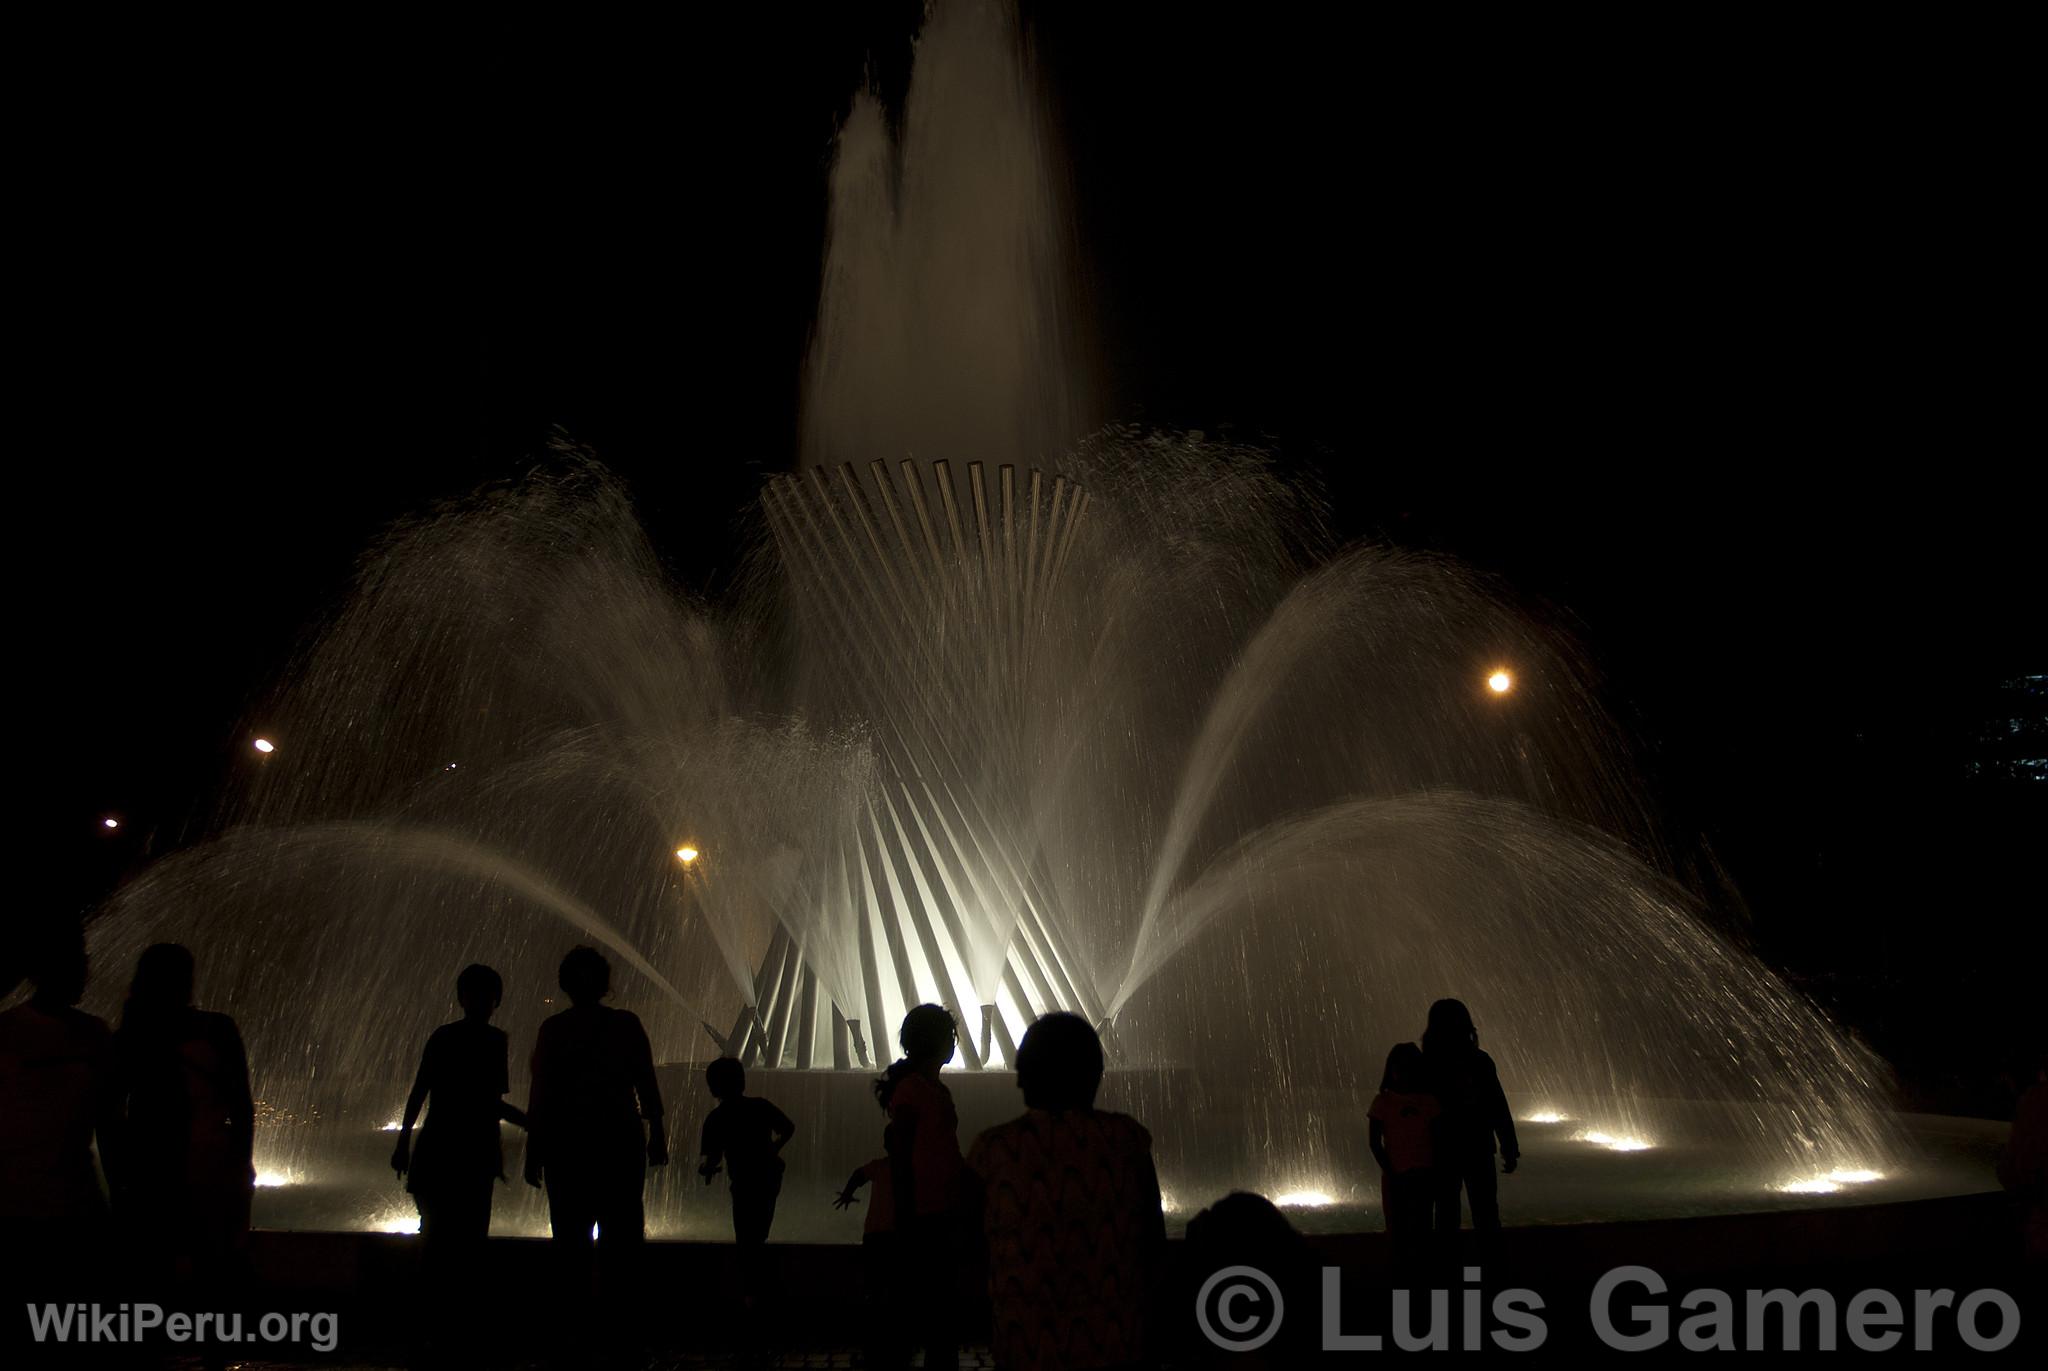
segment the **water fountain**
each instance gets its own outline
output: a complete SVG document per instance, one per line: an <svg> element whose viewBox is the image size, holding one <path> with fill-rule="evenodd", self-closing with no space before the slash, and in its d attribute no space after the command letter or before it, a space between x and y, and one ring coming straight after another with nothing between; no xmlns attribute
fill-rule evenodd
<svg viewBox="0 0 2048 1371"><path fill-rule="evenodd" d="M554 1004L554 962L576 941L610 950L617 1002L639 1010L664 1061L679 1156L705 1101L688 1064L730 1050L800 1123L777 1235L854 1241L859 1224L824 1203L848 1168L878 1151L880 1121L863 1087L909 1003L947 1002L963 1025L958 1088L966 1130L1018 1107L1002 1068L1033 1016L1071 1008L1103 1025L1115 1061L1107 1099L1154 1127L1164 1185L1177 1202L1246 1186L1324 1211L1314 1222L1373 1225L1363 1115L1388 1045L1416 1035L1429 1000L1455 993L1473 1006L1530 1136L1511 1221L1707 1211L1980 1185L1980 1159L1931 1160L1885 1107L1873 1062L1726 936L1678 883L1582 652L1485 578L1437 557L1329 545L1316 504L1251 448L1115 429L1079 440L1048 153L1029 71L1000 6L939 5L928 22L898 146L875 100L858 98L840 139L820 323L807 374L804 467L764 487L753 573L729 603L700 604L667 584L620 482L582 454L402 524L366 557L355 593L252 721L269 743L215 838L161 862L119 893L92 926L98 965L124 968L147 941L176 937L199 954L202 999L242 1021L264 1107L258 1221L309 1227L405 1227L412 1213L381 1160L421 1042L451 1012L455 972L478 959L505 973L503 1024L520 1052ZM723 1201L676 1166L650 1185L656 1236L724 1236ZM498 1205L498 1232L545 1231L537 1200L518 1186Z"/></svg>

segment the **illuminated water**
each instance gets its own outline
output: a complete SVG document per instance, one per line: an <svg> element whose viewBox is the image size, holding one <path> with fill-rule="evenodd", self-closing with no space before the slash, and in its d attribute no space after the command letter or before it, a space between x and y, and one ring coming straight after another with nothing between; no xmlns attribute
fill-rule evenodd
<svg viewBox="0 0 2048 1371"><path fill-rule="evenodd" d="M505 974L515 1099L562 951L580 941L610 950L617 1002L641 1013L662 1061L702 1062L729 1033L781 1068L753 1076L800 1124L777 1235L853 1239L859 1221L824 1208L845 1173L880 1150L880 1118L864 1091L855 1027L880 1054L912 998L947 998L964 1019L963 1064L999 1065L1035 1011L1076 1006L1105 1025L1117 1068L1109 1094L1153 1127L1164 1185L1185 1211L1232 1187L1328 1198L1315 1223L1374 1225L1363 1115L1389 1044L1418 1036L1429 1001L1453 994L1471 1005L1519 1114L1564 1116L1527 1126L1528 1165L1503 1191L1511 1222L1812 1204L1989 1185L1975 1147L1915 1141L1888 1112L1875 1063L1725 935L1680 884L1582 653L1488 580L1440 558L1328 544L1318 506L1251 451L1184 437L1114 432L1070 443L1081 408L1064 349L1058 225L1035 97L998 14L942 5L924 37L900 150L870 100L857 101L840 152L820 332L806 378L806 474L769 485L752 575L727 603L703 604L669 585L619 483L581 458L408 522L367 555L354 595L249 720L247 750L216 838L158 863L115 897L93 926L99 1013L144 944L171 937L194 947L202 1002L241 1021L264 1109L258 1222L377 1229L411 1221L382 1158L427 1033L454 1015L453 978L471 960ZM690 1175L702 1090L684 1068L667 1072L676 1165L649 1190L656 1234L722 1235L724 1197ZM1004 1075L960 1072L964 1132L1016 1109ZM536 1231L539 1203L520 1185L500 1194L499 1231Z"/></svg>

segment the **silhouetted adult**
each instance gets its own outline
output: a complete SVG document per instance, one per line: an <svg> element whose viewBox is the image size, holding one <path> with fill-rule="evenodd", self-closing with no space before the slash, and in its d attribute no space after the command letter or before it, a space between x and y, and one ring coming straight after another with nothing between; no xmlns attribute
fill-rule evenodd
<svg viewBox="0 0 2048 1371"><path fill-rule="evenodd" d="M449 1315L475 1287L490 1223L494 1185L504 1180L500 1120L525 1125L525 1114L502 1099L508 1088L508 1037L489 1021L502 999L502 978L490 967L473 963L457 976L455 991L465 1017L436 1029L426 1043L390 1165L404 1176L421 1215L422 1263L435 1313ZM415 1123L426 1104L432 1103L416 1149L412 1142Z"/></svg>
<svg viewBox="0 0 2048 1371"><path fill-rule="evenodd" d="M1304 1239L1275 1205L1261 1195L1233 1191L1196 1215L1189 1223L1181 1249L1183 1265L1172 1304L1179 1365L1228 1367L1235 1371L1291 1371L1314 1362L1320 1349L1321 1313L1320 1270ZM1197 1308L1204 1310L1212 1329L1243 1341L1265 1332L1277 1311L1280 1324L1269 1340L1257 1348L1225 1347L1202 1333ZM1232 1267L1248 1267L1271 1280L1271 1288L1241 1274L1222 1275ZM1276 1311L1270 1303L1276 1290L1285 1306Z"/></svg>
<svg viewBox="0 0 2048 1371"><path fill-rule="evenodd" d="M1456 999L1442 999L1431 1005L1422 1045L1424 1087L1441 1105L1434 1132L1435 1219L1438 1234L1456 1233L1461 1224L1461 1190L1470 1203L1474 1230L1490 1235L1501 1228L1494 1163L1497 1137L1504 1172L1513 1173L1520 1156L1513 1121L1492 1058L1479 1048L1477 1032L1467 1007Z"/></svg>
<svg viewBox="0 0 2048 1371"><path fill-rule="evenodd" d="M194 958L184 946L164 942L147 948L139 959L115 1041L120 1097L126 1122L113 1171L117 1215L131 1237L146 1280L161 1281L190 1267L200 1304L223 1309L226 1290L239 1279L245 1258L253 1183L253 1103L243 1042L232 1018L193 1007Z"/></svg>
<svg viewBox="0 0 2048 1371"><path fill-rule="evenodd" d="M2048 1052L2042 1053L2034 1083L2019 1095L2007 1145L1999 1159L1998 1176L2007 1190L2013 1194L2021 1212L2023 1254L2037 1288L2048 1278ZM2035 1290L2037 1296L2048 1291Z"/></svg>
<svg viewBox="0 0 2048 1371"><path fill-rule="evenodd" d="M1105 1071L1101 1039L1083 1018L1057 1012L1034 1022L1017 1048L1016 1071L1027 1113L981 1134L972 1147L967 1166L980 1179L995 1358L1004 1371L1061 1371L1136 1366L1153 1358L1149 1319L1163 1264L1164 1222L1149 1133L1134 1118L1093 1107Z"/></svg>
<svg viewBox="0 0 2048 1371"><path fill-rule="evenodd" d="M889 1115L883 1139L889 1160L905 1275L910 1288L905 1303L911 1343L924 1346L926 1368L957 1367L959 1274L966 1248L966 1173L958 1142L958 1118L951 1092L940 1080L941 1069L957 1049L956 1024L949 1010L928 1003L912 1009L902 1022L898 1037L905 1056L892 1064L875 1088Z"/></svg>
<svg viewBox="0 0 2048 1371"><path fill-rule="evenodd" d="M89 1299L93 1273L104 1265L108 1212L91 1150L96 1138L103 1159L115 1154L118 1106L112 1035L105 1021L75 1008L86 985L87 963L81 930L69 920L58 928L42 932L26 950L23 970L35 989L30 1000L0 1014L0 1244L9 1298L69 1301Z"/></svg>
<svg viewBox="0 0 2048 1371"><path fill-rule="evenodd" d="M595 949L577 946L561 962L557 980L572 1004L543 1023L533 1052L525 1179L547 1190L553 1246L560 1262L561 1297L578 1304L589 1294L593 1225L607 1287L618 1296L631 1298L632 1266L644 1239L643 1187L646 1165L663 1166L669 1161L661 1099L647 1036L636 1014L601 1004L610 987L610 965Z"/></svg>

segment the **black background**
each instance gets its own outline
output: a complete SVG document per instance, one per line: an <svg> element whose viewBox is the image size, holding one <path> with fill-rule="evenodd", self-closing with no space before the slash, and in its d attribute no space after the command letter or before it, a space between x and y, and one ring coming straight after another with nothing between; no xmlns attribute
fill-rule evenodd
<svg viewBox="0 0 2048 1371"><path fill-rule="evenodd" d="M1470 20L1427 34L1342 10L1038 4L1025 8L1068 156L1100 418L1255 439L1326 490L1342 533L1446 550L1502 574L1579 629L1645 745L1653 793L1728 873L1715 898L1778 964L1878 1042L1930 1103L1996 1109L1999 1079L2037 1035L2043 786L1968 781L1964 768L2001 679L2048 670L2042 627L2034 219L2015 92L1997 33L1588 26ZM560 428L626 476L678 582L715 593L735 565L737 516L763 474L794 462L798 369L816 300L831 131L864 73L900 93L917 5L711 10L674 31L285 35L166 33L50 52L22 166L16 515L31 646L15 666L38 910L80 909L150 855L198 835L246 745L241 715L346 587L353 559L390 519L521 469Z"/></svg>

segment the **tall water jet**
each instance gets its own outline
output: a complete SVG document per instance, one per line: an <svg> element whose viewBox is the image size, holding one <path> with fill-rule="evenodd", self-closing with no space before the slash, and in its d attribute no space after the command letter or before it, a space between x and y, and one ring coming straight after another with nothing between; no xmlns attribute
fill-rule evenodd
<svg viewBox="0 0 2048 1371"><path fill-rule="evenodd" d="M1014 6L1001 0L933 4L921 32L897 138L878 94L858 93L837 138L831 173L828 235L817 324L805 366L801 446L806 463L939 458L1027 467L1054 464L1086 424L1082 381L1070 363L1073 329L1065 221L1059 210L1044 96Z"/></svg>

